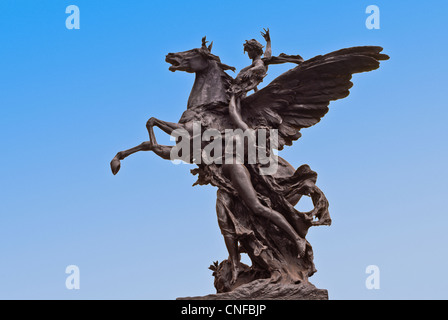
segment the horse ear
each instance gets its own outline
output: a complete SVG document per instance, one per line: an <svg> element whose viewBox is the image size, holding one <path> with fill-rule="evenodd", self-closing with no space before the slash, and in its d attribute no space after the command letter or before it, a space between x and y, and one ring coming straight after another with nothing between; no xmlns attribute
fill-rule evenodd
<svg viewBox="0 0 448 320"><path fill-rule="evenodd" d="M207 45L206 37L205 35L202 39L202 48L207 49L206 43Z"/></svg>
<svg viewBox="0 0 448 320"><path fill-rule="evenodd" d="M213 40L208 47L209 52L211 52L211 51L213 44Z"/></svg>

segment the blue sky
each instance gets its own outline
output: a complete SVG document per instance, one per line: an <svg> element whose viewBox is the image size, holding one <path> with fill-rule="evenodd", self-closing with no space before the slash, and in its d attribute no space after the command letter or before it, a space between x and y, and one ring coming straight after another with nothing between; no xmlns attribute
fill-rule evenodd
<svg viewBox="0 0 448 320"><path fill-rule="evenodd" d="M302 138L280 154L296 167L306 163L319 174L318 184L329 200L333 226L311 229L308 238L314 249L317 272L310 280L318 287L328 289L331 299L446 299L448 258L446 247L448 243L446 201L448 169L446 89L448 69L445 54L448 50L446 15L448 4L442 1L427 2L417 1L250 1L166 1L4 0L0 3L0 127L2 156L0 162L0 299L165 299L214 293L213 279L208 268L212 261L228 258L217 223L215 209L216 189L210 186L191 187L196 178L189 173L190 165L174 165L150 153L138 153L123 161L120 173L113 177L108 164L116 152L134 146L148 138L144 123L152 116L168 121L176 122L184 110L194 78L191 74L169 72L165 54L200 47L202 35L215 42L212 50L225 63L240 69L250 63L242 48L244 40L254 38L261 40L260 30L270 27L274 53L301 54L305 59L346 47L361 45L380 45L391 58L376 71L353 76L354 86L349 97L331 104L330 111L318 125L302 131ZM372 3L381 9L381 30L367 30L365 8ZM65 268L73 264L80 267L81 290L67 290ZM366 290L366 266L374 264L380 268L380 290ZM65 7L73 4L80 8L80 30L67 30ZM292 66L271 66L265 85ZM159 142L170 142L165 134L157 130Z"/></svg>

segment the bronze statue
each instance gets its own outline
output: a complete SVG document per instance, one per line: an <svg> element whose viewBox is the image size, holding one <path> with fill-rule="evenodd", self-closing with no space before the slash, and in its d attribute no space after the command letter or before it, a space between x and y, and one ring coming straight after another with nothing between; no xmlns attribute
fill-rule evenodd
<svg viewBox="0 0 448 320"><path fill-rule="evenodd" d="M191 173L199 175L196 184L210 184L218 188L216 208L219 226L222 232L230 258L210 266L213 271L217 293L232 292L257 280L267 283L284 285L299 284L308 284L308 279L315 271L312 248L305 237L310 226L331 225L331 220L328 209L328 202L323 193L316 185L317 175L308 165L302 165L296 170L285 160L275 154L274 149L282 150L285 145L290 145L301 136L300 130L314 125L328 112L329 102L347 97L352 86L351 78L354 73L371 71L379 68L379 61L390 59L387 55L381 53L382 47L370 46L347 48L304 61L299 55L286 55L272 56L269 29L261 33L266 42L266 49L255 39L245 42L244 49L253 63L241 70L234 79L224 71L236 69L222 63L219 57L211 53L212 46L203 38L201 47L187 51L167 54L166 61L171 64L168 70L195 73L196 77L188 102L187 109L177 123L167 122L151 117L146 124L150 139L133 148L117 153L111 163L112 173L116 174L120 168L120 160L138 151L152 151L164 159L172 160L178 159L198 165ZM256 88L266 76L269 64L293 63L298 65L283 74L261 89ZM176 146L158 145L153 130L154 125L176 138ZM309 212L299 212L294 207L304 195L311 197L315 208ZM214 154L214 162L206 155L213 143L214 148L222 146L226 157ZM251 158L250 150L265 151L270 162L262 161L258 157ZM240 255L243 251L249 255L252 265L248 266L240 262ZM230 141L225 139L229 129L245 133L232 135ZM239 154L234 147L239 144L243 146L243 153ZM179 151L179 146L187 144L193 147ZM198 143L193 140L199 136L208 136ZM275 161L275 169L272 173L267 168ZM268 133L270 144L261 138Z"/></svg>

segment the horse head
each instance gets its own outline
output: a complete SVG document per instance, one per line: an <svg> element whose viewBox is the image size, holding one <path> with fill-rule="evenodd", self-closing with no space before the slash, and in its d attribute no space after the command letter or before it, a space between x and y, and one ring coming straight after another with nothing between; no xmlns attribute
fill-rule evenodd
<svg viewBox="0 0 448 320"><path fill-rule="evenodd" d="M235 71L235 68L221 63L220 58L211 53L212 43L208 46L205 36L202 40L202 47L176 53L168 53L165 60L172 65L168 69L173 72L178 71L183 71L196 74L196 78L188 102L188 109L211 104L222 103L228 103L229 99L229 95L227 91L233 78L223 71L227 70L231 70Z"/></svg>
<svg viewBox="0 0 448 320"><path fill-rule="evenodd" d="M215 56L211 54L211 50L212 44L208 47L206 45L205 36L203 39L203 44L201 48L197 48L186 51L175 53L168 53L166 56L166 61L172 65L168 69L173 72L178 71L184 71L190 73L194 73L203 71L209 67L209 60L216 60Z"/></svg>

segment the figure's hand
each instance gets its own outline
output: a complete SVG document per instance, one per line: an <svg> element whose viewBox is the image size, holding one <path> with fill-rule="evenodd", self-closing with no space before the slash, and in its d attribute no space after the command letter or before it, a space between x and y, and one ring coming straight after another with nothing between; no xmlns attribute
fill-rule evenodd
<svg viewBox="0 0 448 320"><path fill-rule="evenodd" d="M264 28L263 27L264 33L262 30L261 34L264 38L266 41L267 42L271 41L270 40L270 38L269 27L267 30Z"/></svg>

